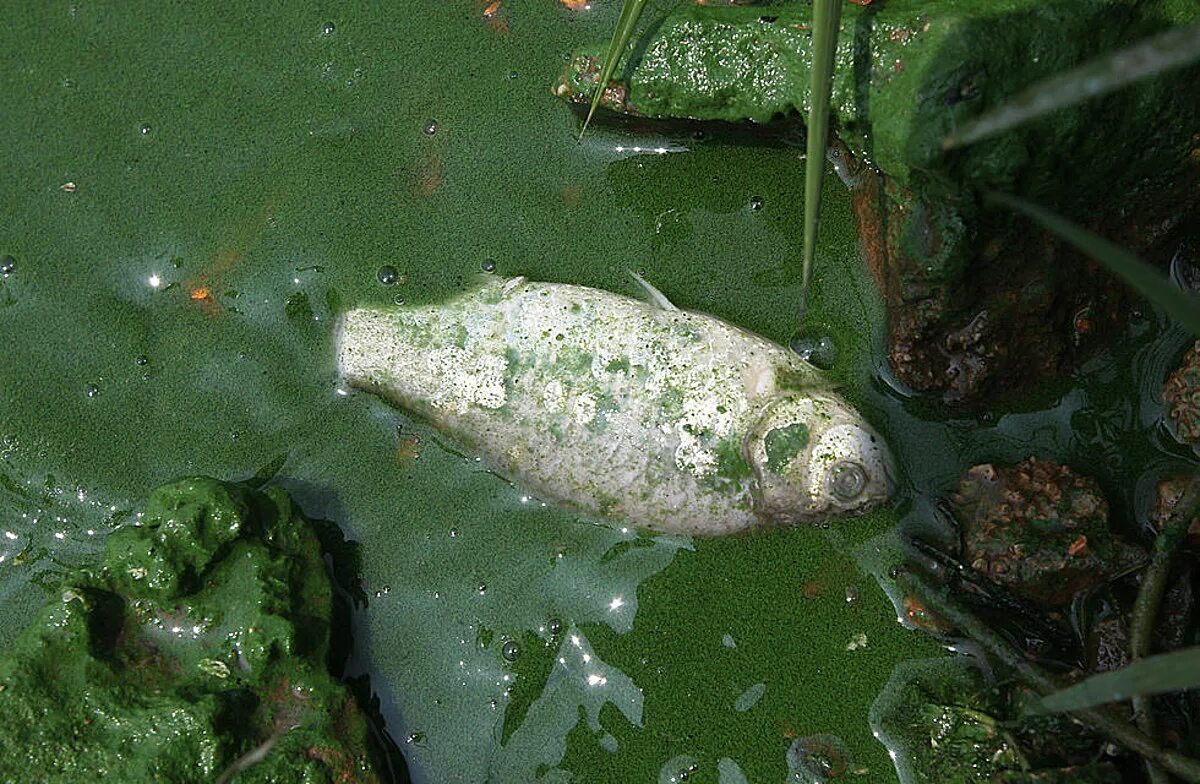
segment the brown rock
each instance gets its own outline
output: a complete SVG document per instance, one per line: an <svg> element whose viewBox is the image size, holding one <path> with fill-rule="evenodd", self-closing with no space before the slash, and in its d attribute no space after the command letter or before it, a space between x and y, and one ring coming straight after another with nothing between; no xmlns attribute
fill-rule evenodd
<svg viewBox="0 0 1200 784"><path fill-rule="evenodd" d="M1178 440L1200 450L1200 340L1184 356L1178 368L1168 378L1163 389L1163 398L1167 408L1167 415L1172 431Z"/></svg>
<svg viewBox="0 0 1200 784"><path fill-rule="evenodd" d="M1059 607L1069 603L1076 594L1087 591L1124 573L1142 559L1139 551L1114 539L1107 526L1108 507L1095 480L1075 473L1068 467L1033 457L1013 466L980 465L970 469L952 498L952 507L962 527L963 561L992 581L1043 607Z"/></svg>

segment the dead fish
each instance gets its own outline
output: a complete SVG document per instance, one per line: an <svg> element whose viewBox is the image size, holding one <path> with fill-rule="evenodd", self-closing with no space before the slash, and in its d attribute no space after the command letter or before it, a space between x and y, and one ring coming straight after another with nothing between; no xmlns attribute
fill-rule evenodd
<svg viewBox="0 0 1200 784"><path fill-rule="evenodd" d="M432 306L354 309L339 324L336 355L341 374L352 387L369 391L424 419L488 463L498 473L541 499L662 532L718 535L773 525L818 522L865 510L890 498L893 487L891 457L881 438L816 369L780 345L710 315L678 309L644 280L650 302L576 285L532 282L521 277L493 280L446 303Z"/></svg>

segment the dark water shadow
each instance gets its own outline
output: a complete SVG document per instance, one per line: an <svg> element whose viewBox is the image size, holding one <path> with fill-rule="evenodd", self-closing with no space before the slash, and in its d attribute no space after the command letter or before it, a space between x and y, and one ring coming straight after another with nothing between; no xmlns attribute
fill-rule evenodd
<svg viewBox="0 0 1200 784"><path fill-rule="evenodd" d="M364 583L360 543L346 537L344 526L347 516L336 491L326 485L275 475L264 483L276 484L286 490L312 524L322 550L332 588L330 643L327 665L331 674L342 681L353 696L364 715L371 735L371 763L390 784L408 784L412 781L405 756L388 728L405 726L397 701L374 687L367 653L370 649L370 628L365 616L369 603ZM283 463L279 463L276 470L283 469Z"/></svg>

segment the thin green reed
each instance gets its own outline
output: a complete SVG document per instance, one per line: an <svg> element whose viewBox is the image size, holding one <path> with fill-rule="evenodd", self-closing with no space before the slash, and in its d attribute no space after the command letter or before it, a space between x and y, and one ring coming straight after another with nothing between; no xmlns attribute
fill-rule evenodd
<svg viewBox="0 0 1200 784"><path fill-rule="evenodd" d="M810 76L810 105L807 128L805 197L804 206L804 232L801 298L799 311L802 320L807 309L809 287L819 225L820 201L826 151L828 144L832 81L840 21L842 0L815 0L813 18L813 58Z"/></svg>
<svg viewBox="0 0 1200 784"><path fill-rule="evenodd" d="M1018 126L1043 115L1122 88L1141 80L1200 60L1200 24L1170 29L1118 51L1107 53L1062 73L1056 74L1033 84L1020 94L965 124L945 137L942 142L943 149L952 149L973 143Z"/></svg>
<svg viewBox="0 0 1200 784"><path fill-rule="evenodd" d="M1093 258L1122 279L1134 290L1159 307L1193 335L1200 337L1200 299L1175 287L1166 276L1128 251L1044 208L1009 194L992 192L985 195L985 199L1023 214Z"/></svg>
<svg viewBox="0 0 1200 784"><path fill-rule="evenodd" d="M625 0L617 23L600 68L599 78L594 89L588 112L579 137L582 140L595 111L626 47L644 8L646 0Z"/></svg>

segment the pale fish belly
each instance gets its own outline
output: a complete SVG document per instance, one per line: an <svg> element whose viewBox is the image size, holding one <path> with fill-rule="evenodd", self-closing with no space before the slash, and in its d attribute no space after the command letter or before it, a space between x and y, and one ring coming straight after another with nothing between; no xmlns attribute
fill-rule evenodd
<svg viewBox="0 0 1200 784"><path fill-rule="evenodd" d="M661 531L719 535L765 524L754 509L754 474L743 447L765 404L784 387L801 388L821 383L818 372L782 347L711 316L669 309L596 289L513 280L495 282L446 304L419 308L354 310L344 318L339 339L339 366L350 385L377 393L426 419L517 484L540 498Z"/></svg>

